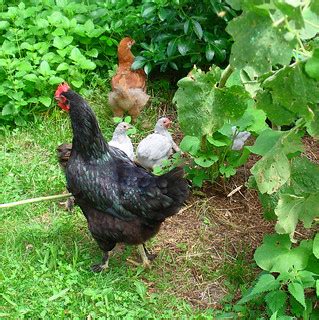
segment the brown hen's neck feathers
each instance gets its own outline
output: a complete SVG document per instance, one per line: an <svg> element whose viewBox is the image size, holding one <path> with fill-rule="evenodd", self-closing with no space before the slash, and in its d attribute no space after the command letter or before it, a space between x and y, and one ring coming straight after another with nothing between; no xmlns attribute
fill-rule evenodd
<svg viewBox="0 0 319 320"><path fill-rule="evenodd" d="M118 49L118 59L119 65L124 64L129 64L129 66L134 62L134 58L135 58L130 49L129 47L128 49L127 43L123 43L125 44L119 46Z"/></svg>
<svg viewBox="0 0 319 320"><path fill-rule="evenodd" d="M62 94L69 100L70 107L70 115L73 133L72 149L79 153L86 158L99 157L103 154L108 153L109 148L104 138L100 129L95 115L90 107L82 97L75 92L71 90Z"/></svg>

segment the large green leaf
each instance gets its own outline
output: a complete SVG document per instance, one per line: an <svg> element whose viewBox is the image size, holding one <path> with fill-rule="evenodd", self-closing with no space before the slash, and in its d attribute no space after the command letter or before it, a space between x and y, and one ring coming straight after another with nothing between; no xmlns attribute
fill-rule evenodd
<svg viewBox="0 0 319 320"><path fill-rule="evenodd" d="M251 152L256 153L264 157L256 163L251 170L251 172L254 176L259 190L262 193L266 193L271 194L277 191L287 182L290 177L290 164L287 156L299 152L303 151L303 146L301 140L301 133L284 132L276 131L269 129L265 129L257 139L254 146L247 147Z"/></svg>
<svg viewBox="0 0 319 320"><path fill-rule="evenodd" d="M319 23L319 16L309 8L305 8L302 13L304 21L305 21L305 27L301 30L300 34L302 39L305 40L313 38L319 32L319 28L317 27ZM317 0L316 0L312 2L317 2Z"/></svg>
<svg viewBox="0 0 319 320"><path fill-rule="evenodd" d="M276 225L276 231L281 234L289 234L293 240L293 235L298 222L298 220L302 220L306 228L310 228L314 219L319 217L319 205L318 207L319 192L312 195L308 195L303 197L299 197L292 195L285 194L281 195L276 208L275 212L278 217L278 221Z"/></svg>
<svg viewBox="0 0 319 320"><path fill-rule="evenodd" d="M288 285L288 290L297 301L305 308L306 308L306 306L304 290L303 286L299 283L297 282L293 282Z"/></svg>
<svg viewBox="0 0 319 320"><path fill-rule="evenodd" d="M257 72L261 74L271 70L271 66L278 64L283 65L289 64L292 56L292 51L295 45L295 40L289 41L285 40L285 30L281 27L274 27L273 22L267 12L259 10L261 11L253 11L245 12L240 16L231 21L226 29L232 36L234 40L231 52L230 62L233 67L240 69L250 65Z"/></svg>
<svg viewBox="0 0 319 320"><path fill-rule="evenodd" d="M243 114L247 107L248 103L251 99L242 87L238 86L219 88L216 85L220 78L221 72L219 68L215 68L210 71L205 73L200 70L194 69L189 75L178 82L179 88L175 94L174 98L177 108L179 122L183 131L186 135L195 136L200 138L204 135L210 135L222 127L225 122L238 119Z"/></svg>
<svg viewBox="0 0 319 320"><path fill-rule="evenodd" d="M234 126L238 127L240 131L245 131L254 132L258 134L265 130L268 126L265 121L267 117L266 116L265 111L256 109L253 105L249 105L243 115L240 119L233 123Z"/></svg>
<svg viewBox="0 0 319 320"><path fill-rule="evenodd" d="M277 150L274 153L270 152L265 155L262 159L257 162L251 170L251 171L255 178L258 188L261 193L266 193L271 194L275 192L287 182L290 176L290 167L289 162L287 157L282 150Z"/></svg>
<svg viewBox="0 0 319 320"><path fill-rule="evenodd" d="M272 291L268 293L265 297L265 300L269 309L274 313L277 311L279 311L281 312L285 310L285 306L287 298L287 294L284 291L280 290L275 290L277 291Z"/></svg>
<svg viewBox="0 0 319 320"><path fill-rule="evenodd" d="M276 208L275 212L278 217L278 221L276 225L276 232L280 234L290 234L292 237L295 230L297 224L300 211L302 210L304 198L302 197L297 197L290 195L281 195Z"/></svg>
<svg viewBox="0 0 319 320"><path fill-rule="evenodd" d="M274 102L271 93L267 91L259 91L256 97L256 108L264 111L271 122L275 124L280 126L284 125L288 125L292 124L295 120L296 118L296 114L291 111L288 110L281 105L276 102Z"/></svg>
<svg viewBox="0 0 319 320"><path fill-rule="evenodd" d="M291 248L291 243L290 239L288 235L281 235L275 234L273 235L265 235L262 245L256 249L254 256L256 262L259 267L270 272L289 272L294 268L297 270L303 270L307 265L309 257L312 251L312 241L302 241L299 247Z"/></svg>
<svg viewBox="0 0 319 320"><path fill-rule="evenodd" d="M248 146L247 148L252 152L259 155L263 156L267 154L277 143L279 139L283 137L284 133L284 132L273 130L269 128L268 128L263 131L260 134L257 138L254 145L252 146Z"/></svg>
<svg viewBox="0 0 319 320"><path fill-rule="evenodd" d="M294 157L291 161L291 176L290 185L296 195L301 195L305 193L315 193L319 192L319 165L310 161L305 157Z"/></svg>
<svg viewBox="0 0 319 320"><path fill-rule="evenodd" d="M263 83L263 88L271 93L273 102L294 113L300 116L309 117L311 113L309 110L309 106L317 104L319 101L319 89L317 81L307 76L304 71L304 64L297 64L296 66L292 67L287 66L281 69Z"/></svg>
<svg viewBox="0 0 319 320"><path fill-rule="evenodd" d="M269 291L279 288L280 284L279 281L277 281L273 275L269 274L264 274L259 277L259 278L257 282L251 291L246 295L239 301L240 304L245 303L249 301L255 297L258 294Z"/></svg>

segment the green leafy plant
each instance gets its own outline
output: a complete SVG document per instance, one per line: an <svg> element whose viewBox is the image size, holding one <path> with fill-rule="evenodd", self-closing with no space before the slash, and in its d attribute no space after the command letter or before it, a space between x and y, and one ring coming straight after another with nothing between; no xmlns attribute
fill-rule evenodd
<svg viewBox="0 0 319 320"><path fill-rule="evenodd" d="M189 153L192 157L193 163L186 169L195 186L201 186L204 180L208 180L212 181L221 175L228 178L236 173L236 168L245 163L250 153L247 148L238 151L232 149L233 144L238 132L247 130L251 132L258 133L266 126L265 121L266 117L264 112L254 108L252 99L241 83L233 79L224 86L221 85L223 78L227 76L227 70L223 73L218 67L214 67L207 73L195 68L189 75L178 82L179 88L174 97L177 106L178 116L181 128L186 136L183 139L180 146L183 151Z"/></svg>
<svg viewBox="0 0 319 320"><path fill-rule="evenodd" d="M40 112L46 112L51 106L53 93L57 84L64 80L68 81L72 87L79 89L84 85L93 84L103 85L107 77L107 69L111 69L116 62L117 42L129 27L137 21L134 7L130 7L131 13L115 23L117 17L127 9L127 1L121 1L106 3L99 1L93 4L61 0L44 2L32 1L21 2L17 5L13 3L2 4L0 31L0 79L2 83L0 91L0 98L1 106L0 121L10 123L14 121L16 125L24 125L28 119Z"/></svg>
<svg viewBox="0 0 319 320"><path fill-rule="evenodd" d="M168 68L177 70L181 69L188 70L195 64L199 66L208 66L211 62L220 63L224 62L229 52L230 43L229 36L225 31L226 22L236 16L236 13L225 1L207 0L196 3L188 0L178 1L173 1L162 0L158 1L143 1L141 17L144 21L141 31L141 35L137 33L137 37L143 40L141 45L144 49L137 58L133 66L137 68L143 67L148 74L154 66L160 66L160 70L164 71Z"/></svg>
<svg viewBox="0 0 319 320"><path fill-rule="evenodd" d="M206 74L195 72L179 82L179 88L175 96L179 118L182 130L188 136L182 144L192 156L195 163L196 158L204 152L204 158L209 153L209 167L225 159L218 151L207 147L209 137L215 141L216 132L223 133L226 124L244 123L249 119L256 119L256 112L263 112L263 121L253 121L254 130L248 130L258 134L255 144L244 149L261 157L251 169L252 176L249 185L257 190L268 217L278 220L275 229L278 234L265 236L263 244L256 250L254 258L257 264L263 271L251 290L246 293L240 301L240 305L248 303L260 305L261 300L267 307L266 313L272 319L292 319L297 316L306 319L316 319L318 315L318 277L319 270L318 247L318 233L313 228L304 240L296 239L295 232L300 221L306 229L318 225L319 214L318 207L319 165L302 155L305 150L302 138L306 135L319 139L319 114L318 55L319 9L316 1L296 2L270 1L266 3L250 1L226 1L236 9L242 9L241 15L229 22L226 30L232 35L234 42L231 50L230 63L221 76L216 73L216 67ZM264 114L272 122L272 128L264 126ZM213 177L202 173L201 173L201 180ZM203 171L198 164L191 169ZM232 165L230 161L227 165L232 171Z"/></svg>

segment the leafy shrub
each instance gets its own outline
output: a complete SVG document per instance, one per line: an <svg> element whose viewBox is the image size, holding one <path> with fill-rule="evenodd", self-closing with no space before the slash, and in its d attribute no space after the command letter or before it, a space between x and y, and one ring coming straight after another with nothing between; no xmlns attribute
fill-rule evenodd
<svg viewBox="0 0 319 320"><path fill-rule="evenodd" d="M217 86L222 76L222 72L219 68L215 67L206 73L195 68L189 75L178 82L179 88L174 97L177 106L178 116L181 128L185 135L180 145L182 150L189 153L192 157L193 163L186 169L195 186L201 187L203 180L208 180L212 181L221 175L227 178L236 173L236 168L243 164L247 159L250 152L246 147L242 151L232 150L233 143L236 136L231 128L236 127L238 132L247 130L251 132L258 133L266 127L265 121L266 117L264 112L253 107L253 100L245 90L241 83L234 78L229 80L225 87Z"/></svg>
<svg viewBox="0 0 319 320"><path fill-rule="evenodd" d="M195 63L199 66L207 66L213 62L219 64L224 62L229 52L230 42L229 35L225 32L226 22L233 18L237 14L224 1L216 0L206 0L194 3L194 1L187 0L179 1L158 0L156 1L143 1L141 17L144 21L140 34L136 33L136 37L144 41L141 45L144 49L135 61L134 67L137 68L143 67L148 74L154 66L160 66L160 70L164 71L168 68L177 70L182 69L188 71Z"/></svg>
<svg viewBox="0 0 319 320"><path fill-rule="evenodd" d="M93 5L62 0L41 2L35 1L21 2L17 5L11 5L7 4L2 6L0 29L0 80L2 84L0 91L0 102L3 107L0 116L0 120L7 122L14 121L18 125L24 125L26 119L40 111L46 111L50 107L55 86L63 80L70 82L73 87L78 88L92 81L99 84L104 82L103 75L115 62L117 43L125 29L135 22L134 9L132 7L132 14L127 16L127 25L123 28L123 20L111 20L122 13L127 7L127 1L118 1L114 3L97 3ZM98 68L101 73L95 73ZM116 39L112 34L116 32Z"/></svg>
<svg viewBox="0 0 319 320"><path fill-rule="evenodd" d="M259 134L253 146L244 148L262 158L251 168L250 186L257 189L267 210L267 214L277 219L275 229L277 234L265 236L264 242L256 251L254 257L257 264L263 271L253 287L243 297L239 304L255 303L257 307L262 303L267 306L265 312L270 319L293 319L301 317L305 319L317 319L319 314L318 308L319 258L318 233L316 229L308 233L308 239L295 239L297 224L302 223L305 228L316 227L319 216L318 204L319 194L319 165L309 160L302 154L305 150L302 139L305 134L319 139L319 53L318 35L319 9L317 1L303 2L285 2L271 1L261 5L251 1L226 1L242 11L240 16L230 21L226 29L233 37L234 43L231 49L230 64L221 75L216 67L206 74L196 71L180 81L178 90L175 97L180 125L186 136L182 144L192 156L195 164L191 169L206 173L202 168L201 157L207 158L206 163L212 168L215 162L220 166L227 158L213 146L207 146L211 138L215 141L216 134L223 134L224 126L229 123L234 124L239 128L238 122L243 124L250 119L254 128L245 128ZM278 130L262 127L257 111L265 113ZM282 125L289 126L287 130L279 130ZM231 170L232 163L226 164ZM202 175L205 179L213 177Z"/></svg>

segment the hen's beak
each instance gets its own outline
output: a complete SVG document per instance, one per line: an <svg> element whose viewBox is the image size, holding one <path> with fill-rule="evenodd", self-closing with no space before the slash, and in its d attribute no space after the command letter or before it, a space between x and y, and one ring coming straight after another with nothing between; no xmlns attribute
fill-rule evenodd
<svg viewBox="0 0 319 320"><path fill-rule="evenodd" d="M167 119L165 125L166 128L170 128L172 124L172 121L169 119Z"/></svg>
<svg viewBox="0 0 319 320"><path fill-rule="evenodd" d="M54 97L58 104L60 108L68 112L69 112L70 108L68 104L67 103L67 99L65 97L61 96L56 96Z"/></svg>

